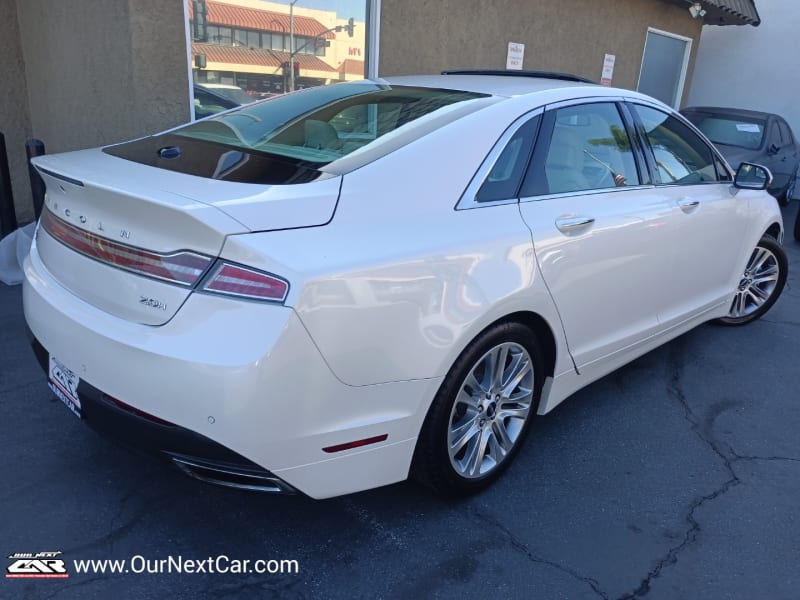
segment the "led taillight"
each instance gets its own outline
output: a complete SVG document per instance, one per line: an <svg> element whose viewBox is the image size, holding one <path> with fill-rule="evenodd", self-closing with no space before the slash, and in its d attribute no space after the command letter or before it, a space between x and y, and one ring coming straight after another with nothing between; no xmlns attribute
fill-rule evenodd
<svg viewBox="0 0 800 600"><path fill-rule="evenodd" d="M42 212L41 225L49 234L70 248L98 261L135 273L186 286L193 286L207 269L212 259L206 256L187 251L183 251L167 254L161 254L118 243L75 227L52 214L48 209Z"/></svg>
<svg viewBox="0 0 800 600"><path fill-rule="evenodd" d="M221 262L213 270L203 285L201 289L211 292L239 297L262 300L282 302L286 297L289 285L286 281L269 274L259 271L227 263Z"/></svg>

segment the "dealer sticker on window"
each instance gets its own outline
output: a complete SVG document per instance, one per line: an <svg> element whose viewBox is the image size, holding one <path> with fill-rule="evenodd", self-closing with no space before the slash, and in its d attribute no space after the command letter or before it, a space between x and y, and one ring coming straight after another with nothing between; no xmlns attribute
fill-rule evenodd
<svg viewBox="0 0 800 600"><path fill-rule="evenodd" d="M50 354L49 361L49 379L48 384L51 389L56 395L77 417L81 418L81 404L77 392L80 379L76 374L67 368L59 361Z"/></svg>

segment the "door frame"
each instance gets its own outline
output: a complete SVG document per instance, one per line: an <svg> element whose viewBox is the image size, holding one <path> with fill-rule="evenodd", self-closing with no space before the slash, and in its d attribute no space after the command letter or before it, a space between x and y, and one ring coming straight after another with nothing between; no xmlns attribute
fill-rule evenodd
<svg viewBox="0 0 800 600"><path fill-rule="evenodd" d="M679 109L685 87L685 83L688 72L688 68L691 55L692 45L694 40L688 37L651 27L648 27L646 34L642 56L639 75L636 89L639 90L646 52L648 37L650 33L661 35L686 42L677 91L676 96L671 103L668 103L671 107L677 110Z"/></svg>

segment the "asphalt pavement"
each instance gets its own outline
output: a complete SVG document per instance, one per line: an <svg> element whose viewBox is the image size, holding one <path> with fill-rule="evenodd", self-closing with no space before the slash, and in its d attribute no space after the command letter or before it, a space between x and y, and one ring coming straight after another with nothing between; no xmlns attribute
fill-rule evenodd
<svg viewBox="0 0 800 600"><path fill-rule="evenodd" d="M9 568L14 553L61 552L69 578L0 580L0 598L38 599L181 598L456 598L487 597L538 599L626 598L797 599L800 587L800 245L790 234L799 202L784 210L791 275L784 295L765 318L741 329L704 325L580 391L551 414L539 420L512 468L490 490L465 500L445 501L410 482L327 501L244 492L204 485L151 458L134 454L88 429L52 395L28 345L21 308L21 290L0 285L0 439L3 463L0 488L0 550ZM159 559L197 560L206 572L78 574L72 560L125 559L138 570L155 570ZM237 560L297 560L298 573L266 574L208 573L209 566L230 567Z"/></svg>

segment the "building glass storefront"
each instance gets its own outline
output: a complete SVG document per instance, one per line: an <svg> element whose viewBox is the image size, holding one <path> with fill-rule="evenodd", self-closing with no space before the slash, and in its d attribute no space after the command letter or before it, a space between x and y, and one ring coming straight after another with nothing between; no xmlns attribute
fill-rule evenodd
<svg viewBox="0 0 800 600"><path fill-rule="evenodd" d="M366 66L370 0L187 0L191 51L191 70L194 83L213 91L240 98L237 87L254 100L305 88L364 78L367 72Z"/></svg>

